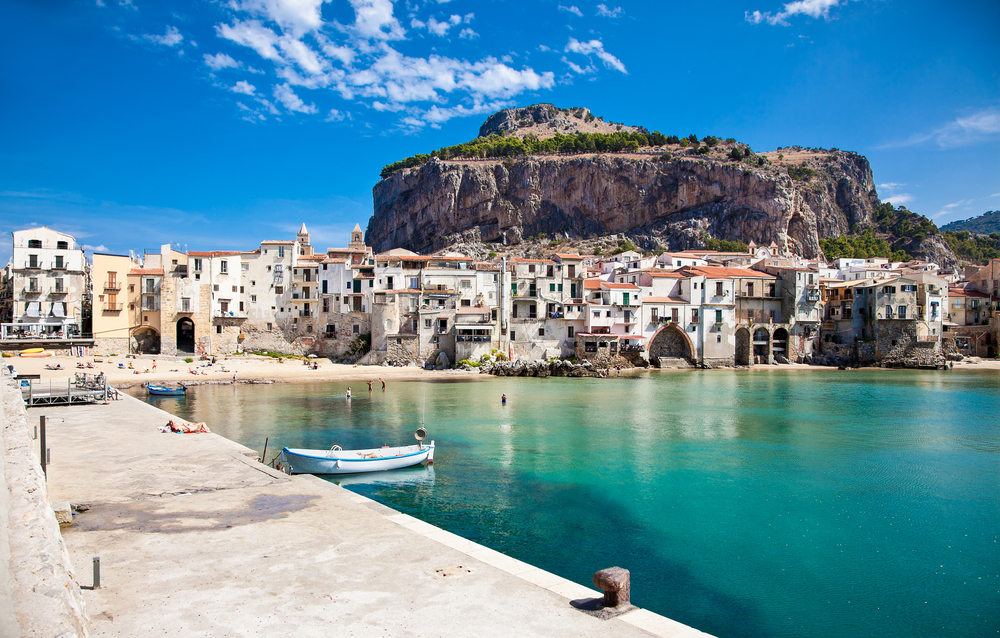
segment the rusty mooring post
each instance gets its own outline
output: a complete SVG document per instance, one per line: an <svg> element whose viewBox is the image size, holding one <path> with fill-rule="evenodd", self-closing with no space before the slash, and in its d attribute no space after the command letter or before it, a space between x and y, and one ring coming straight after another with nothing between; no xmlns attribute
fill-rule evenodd
<svg viewBox="0 0 1000 638"><path fill-rule="evenodd" d="M101 588L100 581L100 556L93 556L93 589L95 590Z"/></svg>
<svg viewBox="0 0 1000 638"><path fill-rule="evenodd" d="M46 418L43 414L40 418L40 453L39 455L41 467L44 476L47 478L47 458L46 435Z"/></svg>
<svg viewBox="0 0 1000 638"><path fill-rule="evenodd" d="M593 584L604 593L603 604L605 608L610 607L614 608L630 606L630 570L618 567L613 567L597 571L593 577Z"/></svg>

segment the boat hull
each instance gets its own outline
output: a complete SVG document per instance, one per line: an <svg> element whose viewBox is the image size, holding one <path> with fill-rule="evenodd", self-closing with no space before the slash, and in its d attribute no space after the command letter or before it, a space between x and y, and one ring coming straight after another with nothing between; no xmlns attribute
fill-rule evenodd
<svg viewBox="0 0 1000 638"><path fill-rule="evenodd" d="M159 386L147 386L147 390L150 395L167 396L184 396L186 389L184 388L171 388Z"/></svg>
<svg viewBox="0 0 1000 638"><path fill-rule="evenodd" d="M375 472L399 469L422 464L433 464L434 442L429 445L419 446L389 447L364 450L338 450L334 451L284 448L282 452L283 463L289 467L292 474L349 474Z"/></svg>

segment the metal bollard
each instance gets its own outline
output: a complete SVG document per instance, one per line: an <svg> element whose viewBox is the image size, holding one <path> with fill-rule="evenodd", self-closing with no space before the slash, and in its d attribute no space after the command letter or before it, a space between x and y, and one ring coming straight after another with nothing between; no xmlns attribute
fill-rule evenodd
<svg viewBox="0 0 1000 638"><path fill-rule="evenodd" d="M41 468L47 479L47 472L46 468L47 462L46 431L46 418L44 415L40 417L40 446L39 455L41 463Z"/></svg>
<svg viewBox="0 0 1000 638"><path fill-rule="evenodd" d="M612 567L596 572L593 577L594 585L604 593L603 606L615 608L631 606L630 599L630 570L618 567Z"/></svg>
<svg viewBox="0 0 1000 638"><path fill-rule="evenodd" d="M93 556L93 589L99 589L101 585L100 584L100 556Z"/></svg>

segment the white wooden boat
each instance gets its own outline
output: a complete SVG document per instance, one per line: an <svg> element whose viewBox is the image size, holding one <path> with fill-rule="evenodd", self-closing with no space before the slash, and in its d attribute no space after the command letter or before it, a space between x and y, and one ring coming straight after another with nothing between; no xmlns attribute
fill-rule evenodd
<svg viewBox="0 0 1000 638"><path fill-rule="evenodd" d="M433 441L428 445L419 444L409 446L376 448L359 450L344 450L336 446L329 450L298 449L282 448L282 463L289 467L292 474L344 474L382 471L399 469L421 464L432 464L435 445Z"/></svg>

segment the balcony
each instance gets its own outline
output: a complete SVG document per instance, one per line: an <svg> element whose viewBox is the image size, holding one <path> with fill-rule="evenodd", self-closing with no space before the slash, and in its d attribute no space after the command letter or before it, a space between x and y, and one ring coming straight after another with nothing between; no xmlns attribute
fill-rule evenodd
<svg viewBox="0 0 1000 638"><path fill-rule="evenodd" d="M212 315L213 319L246 319L248 316L246 311L217 310ZM147 310L143 310L152 312L152 310Z"/></svg>
<svg viewBox="0 0 1000 638"><path fill-rule="evenodd" d="M49 297L62 297L68 294L67 290L63 289L56 289L48 291Z"/></svg>
<svg viewBox="0 0 1000 638"><path fill-rule="evenodd" d="M66 262L58 263L60 262L54 262L50 265L52 270L67 270L68 266Z"/></svg>
<svg viewBox="0 0 1000 638"><path fill-rule="evenodd" d="M806 296L806 300L811 303L815 303L820 301L821 297L819 291L813 288L809 288L811 289L807 289Z"/></svg>
<svg viewBox="0 0 1000 638"><path fill-rule="evenodd" d="M637 352L641 352L644 350L644 346L640 345L623 345L625 344L619 346L619 352L628 353Z"/></svg>
<svg viewBox="0 0 1000 638"><path fill-rule="evenodd" d="M25 269L41 269L42 267L40 262L36 261L32 262L33 261L27 261L29 262L24 262L22 268Z"/></svg>
<svg viewBox="0 0 1000 638"><path fill-rule="evenodd" d="M319 299L318 294L314 294L311 292L307 295L299 293L292 293L292 300L296 302L300 302L318 301Z"/></svg>
<svg viewBox="0 0 1000 638"><path fill-rule="evenodd" d="M316 312L312 311L300 310L297 314L298 317L303 317L305 318L312 317L316 316Z"/></svg>
<svg viewBox="0 0 1000 638"><path fill-rule="evenodd" d="M42 289L38 288L27 287L22 290L22 293L26 296L37 296L42 294Z"/></svg>
<svg viewBox="0 0 1000 638"><path fill-rule="evenodd" d="M123 310L123 304L118 303L114 304L109 304L107 303L103 305L102 311L106 313L111 312L119 312Z"/></svg>
<svg viewBox="0 0 1000 638"><path fill-rule="evenodd" d="M106 291L116 292L121 290L121 283L116 281L109 281L104 283L103 290Z"/></svg>
<svg viewBox="0 0 1000 638"><path fill-rule="evenodd" d="M551 313L547 313L548 318L555 319L561 319L565 316L563 312L553 312Z"/></svg>

